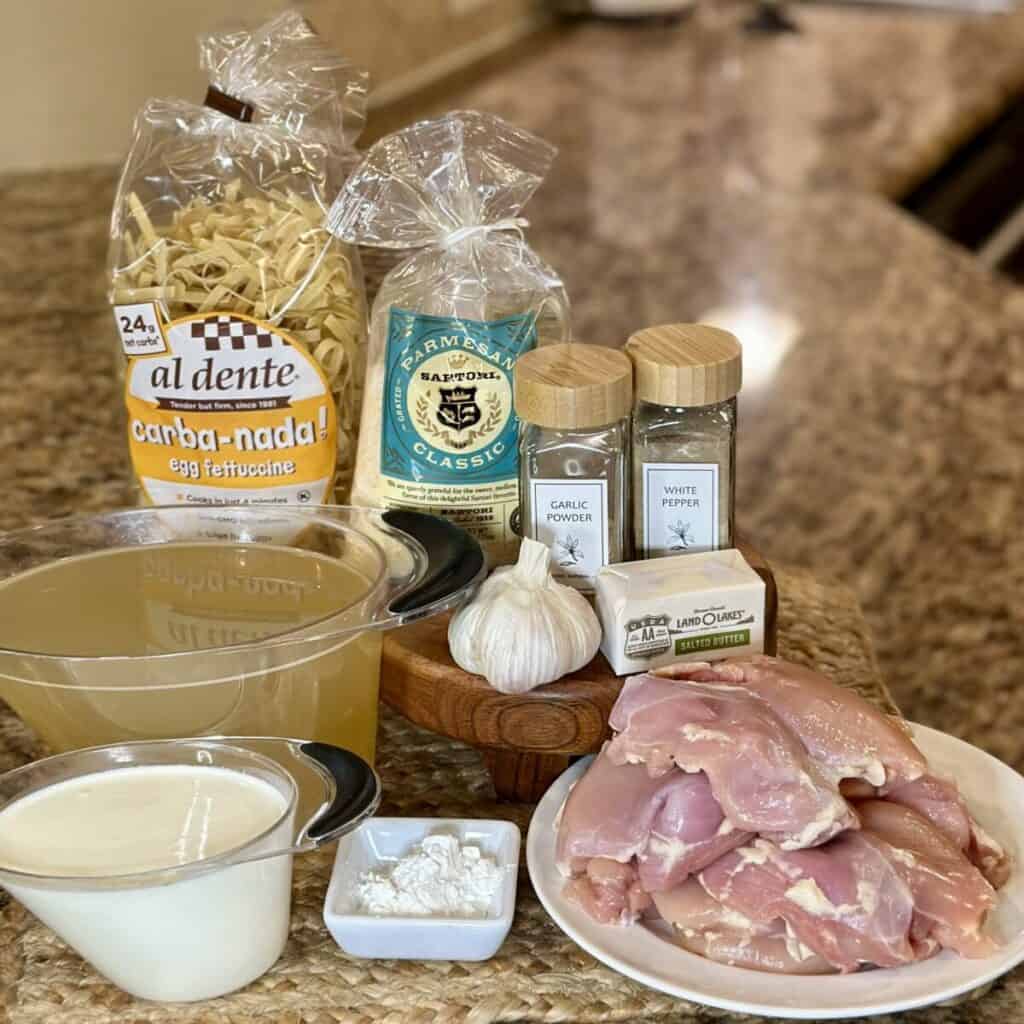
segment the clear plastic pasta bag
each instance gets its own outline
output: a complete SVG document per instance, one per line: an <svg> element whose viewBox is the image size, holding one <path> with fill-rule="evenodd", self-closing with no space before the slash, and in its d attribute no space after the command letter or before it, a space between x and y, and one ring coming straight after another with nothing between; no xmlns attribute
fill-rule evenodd
<svg viewBox="0 0 1024 1024"><path fill-rule="evenodd" d="M546 175L556 151L552 146L494 116L475 112L454 112L439 119L417 123L375 143L347 181L331 212L330 229L351 244L417 250L385 276L372 308L367 386L353 490L354 504L414 508L443 515L464 526L482 542L494 564L514 559L519 541L517 420L512 407L512 373L517 356L535 346L568 338L569 303L559 277L526 244L520 212Z"/></svg>
<svg viewBox="0 0 1024 1024"><path fill-rule="evenodd" d="M204 104L154 98L141 109L114 202L109 253L110 292L123 358L129 444L134 472L146 499L152 503L346 502L354 465L366 352L365 291L357 251L334 238L326 228L326 212L356 158L353 146L364 122L367 75L330 51L299 14L287 11L259 28L208 35L200 39L200 61L211 82Z"/></svg>

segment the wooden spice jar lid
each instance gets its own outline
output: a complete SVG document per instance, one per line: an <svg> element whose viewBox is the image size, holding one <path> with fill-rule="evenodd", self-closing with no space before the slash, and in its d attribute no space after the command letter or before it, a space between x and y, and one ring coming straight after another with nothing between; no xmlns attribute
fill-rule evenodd
<svg viewBox="0 0 1024 1024"><path fill-rule="evenodd" d="M542 346L521 356L516 362L514 374L514 401L516 413L524 421L544 427L560 429L600 427L628 417L632 406L632 364L622 351L589 344L568 343Z"/></svg>
<svg viewBox="0 0 1024 1024"><path fill-rule="evenodd" d="M665 406L702 406L724 401L740 391L742 376L742 348L736 337L728 331L701 324L673 324L647 328L632 335L626 343L625 351L632 360L635 370L635 388L637 399Z"/></svg>

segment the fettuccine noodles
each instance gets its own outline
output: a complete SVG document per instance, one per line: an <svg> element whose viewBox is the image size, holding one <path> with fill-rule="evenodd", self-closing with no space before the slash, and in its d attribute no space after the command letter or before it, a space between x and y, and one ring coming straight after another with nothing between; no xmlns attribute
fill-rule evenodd
<svg viewBox="0 0 1024 1024"><path fill-rule="evenodd" d="M154 225L135 192L126 197L135 229L122 235L119 266L113 270L112 297L115 304L156 301L168 319L209 312L239 313L271 323L307 349L327 378L338 414L338 457L333 497L340 504L347 500L353 472L365 366L365 314L355 251L332 237L323 225L324 215L318 204L291 191L269 190L257 196L244 196L239 180L225 186L222 199L213 202L197 197L175 212L169 224Z"/></svg>

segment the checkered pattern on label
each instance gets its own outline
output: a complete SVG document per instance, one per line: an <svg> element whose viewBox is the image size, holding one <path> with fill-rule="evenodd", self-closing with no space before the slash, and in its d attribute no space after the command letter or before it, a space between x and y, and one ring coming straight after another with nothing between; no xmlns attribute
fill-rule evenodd
<svg viewBox="0 0 1024 1024"><path fill-rule="evenodd" d="M277 335L250 321L240 320L225 314L191 323L191 339L203 340L207 352L217 352L227 346L236 351L248 349L266 349L272 347L276 341L280 346L288 344Z"/></svg>

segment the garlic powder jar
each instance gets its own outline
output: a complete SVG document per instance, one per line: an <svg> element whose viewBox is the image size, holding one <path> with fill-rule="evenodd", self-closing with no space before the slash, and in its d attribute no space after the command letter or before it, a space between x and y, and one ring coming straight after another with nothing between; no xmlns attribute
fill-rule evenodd
<svg viewBox="0 0 1024 1024"><path fill-rule="evenodd" d="M701 324L675 324L648 328L633 335L624 347L634 366L636 403L632 417L633 533L636 558L648 558L734 547L735 445L738 394L741 384L742 349L734 334Z"/></svg>
<svg viewBox="0 0 1024 1024"><path fill-rule="evenodd" d="M632 367L625 353L595 345L573 343L547 346L522 355L515 367L514 407L520 420L520 498L523 535L546 544L551 549L551 574L559 581L586 592L592 592L597 571L604 565L621 561L629 556L628 501L629 418L632 401Z"/></svg>

